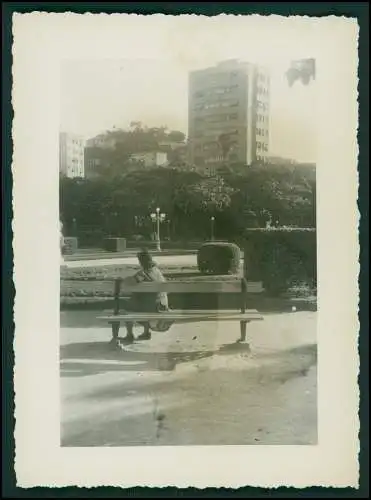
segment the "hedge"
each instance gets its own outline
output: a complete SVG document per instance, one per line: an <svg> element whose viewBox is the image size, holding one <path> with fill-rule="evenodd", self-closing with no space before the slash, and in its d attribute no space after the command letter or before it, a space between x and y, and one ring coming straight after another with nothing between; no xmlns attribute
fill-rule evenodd
<svg viewBox="0 0 371 500"><path fill-rule="evenodd" d="M262 280L267 291L274 295L280 294L297 283L304 282L316 288L317 275L316 228L273 228L271 229L249 229L245 231L244 268L244 273L247 278L256 281Z"/></svg>

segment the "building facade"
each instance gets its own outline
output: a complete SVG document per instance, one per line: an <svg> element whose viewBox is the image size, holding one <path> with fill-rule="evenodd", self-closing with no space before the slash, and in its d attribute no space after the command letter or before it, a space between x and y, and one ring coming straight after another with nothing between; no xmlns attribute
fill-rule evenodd
<svg viewBox="0 0 371 500"><path fill-rule="evenodd" d="M188 122L189 156L190 162L200 167L211 170L224 162L236 162L248 165L257 161L265 162L269 151L269 118L270 80L268 72L263 68L253 64L233 60L220 63L216 66L192 72L189 76L189 99Z"/></svg>
<svg viewBox="0 0 371 500"><path fill-rule="evenodd" d="M86 147L89 148L114 149L117 141L116 141L115 137L108 134L100 134L95 137L91 138L86 141Z"/></svg>
<svg viewBox="0 0 371 500"><path fill-rule="evenodd" d="M130 160L141 163L144 167L148 168L160 166L167 166L168 162L167 153L165 152L153 151L155 152L150 152L136 153L132 154Z"/></svg>
<svg viewBox="0 0 371 500"><path fill-rule="evenodd" d="M71 178L78 177L84 177L84 139L80 136L64 132L61 132L59 138L59 150L60 172L64 175Z"/></svg>

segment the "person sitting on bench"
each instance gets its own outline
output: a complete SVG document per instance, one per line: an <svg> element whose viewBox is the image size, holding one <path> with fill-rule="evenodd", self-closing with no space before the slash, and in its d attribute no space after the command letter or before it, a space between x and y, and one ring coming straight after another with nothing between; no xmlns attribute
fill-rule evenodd
<svg viewBox="0 0 371 500"><path fill-rule="evenodd" d="M169 310L168 299L167 293L163 292L157 293L133 293L131 297L125 301L124 307L127 312L163 312ZM123 280L123 285L127 284L147 282L164 282L166 280L161 271L153 260L152 256L149 254L148 250L144 249L137 254L141 269L135 275ZM144 328L144 332L136 340L147 340L151 339L151 330L162 331L167 331L172 323L163 321L151 324L148 322L139 322ZM127 343L132 343L135 339L133 332L134 323L130 322L126 323L127 334L124 340Z"/></svg>

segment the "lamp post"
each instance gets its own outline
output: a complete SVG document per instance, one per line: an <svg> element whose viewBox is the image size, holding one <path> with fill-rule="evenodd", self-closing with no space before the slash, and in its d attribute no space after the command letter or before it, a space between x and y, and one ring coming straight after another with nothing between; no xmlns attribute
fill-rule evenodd
<svg viewBox="0 0 371 500"><path fill-rule="evenodd" d="M151 218L154 223L156 223L156 247L158 251L161 251L160 230L160 223L164 221L166 218L166 214L162 213L160 213L160 209L158 206L155 213L151 213Z"/></svg>
<svg viewBox="0 0 371 500"><path fill-rule="evenodd" d="M77 222L76 218L73 218L72 221L72 232L74 237L78 236L77 235Z"/></svg>
<svg viewBox="0 0 371 500"><path fill-rule="evenodd" d="M214 239L214 230L215 218L213 215L210 219L210 221L211 227L210 225L211 233L211 241L215 240Z"/></svg>

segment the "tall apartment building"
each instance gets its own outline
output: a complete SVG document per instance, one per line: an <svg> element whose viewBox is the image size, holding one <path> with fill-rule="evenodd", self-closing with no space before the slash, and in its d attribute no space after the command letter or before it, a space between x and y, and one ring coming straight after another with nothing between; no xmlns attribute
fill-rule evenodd
<svg viewBox="0 0 371 500"><path fill-rule="evenodd" d="M59 150L60 172L66 176L71 178L78 177L84 177L84 139L80 136L64 132L61 132L59 138Z"/></svg>
<svg viewBox="0 0 371 500"><path fill-rule="evenodd" d="M188 121L189 149L190 161L198 166L211 170L226 161L243 163L249 165L255 161L266 161L269 149L269 112L270 80L269 75L265 69L253 64L233 60L220 63L216 66L192 72L189 76L189 104Z"/></svg>

